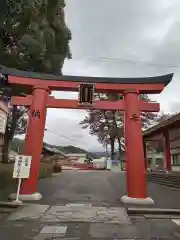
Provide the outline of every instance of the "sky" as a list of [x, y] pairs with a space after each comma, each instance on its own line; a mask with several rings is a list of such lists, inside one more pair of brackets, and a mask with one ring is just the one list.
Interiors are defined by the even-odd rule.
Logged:
[[[72, 55], [72, 60], [66, 60], [63, 69], [63, 75], [75, 75], [113, 77], [134, 77], [151, 76], [167, 74], [173, 72], [174, 76], [172, 81], [160, 95], [152, 95], [150, 99], [160, 102], [161, 106], [161, 111], [175, 113], [180, 111], [180, 99], [179, 95], [180, 91], [180, 13], [179, 15], [180, 4], [180, 0], [80, 0], [66, 0], [67, 5], [65, 9], [66, 19], [67, 24], [72, 33], [72, 40], [70, 44]], [[59, 145], [72, 145], [86, 149], [90, 151], [98, 151], [103, 149], [94, 137], [89, 135], [87, 131], [81, 129], [79, 122], [84, 118], [87, 113], [81, 110], [48, 109], [46, 124], [47, 132], [46, 130], [44, 140], [49, 143]], [[77, 94], [69, 92], [52, 92], [56, 98], [77, 98]]]

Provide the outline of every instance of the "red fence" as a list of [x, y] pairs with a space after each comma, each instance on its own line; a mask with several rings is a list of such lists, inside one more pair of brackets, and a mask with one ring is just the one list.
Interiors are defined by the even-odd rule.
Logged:
[[70, 163], [64, 164], [64, 166], [66, 166], [76, 168], [82, 170], [97, 170], [101, 168], [98, 168], [96, 164], [91, 164], [93, 163], [88, 164], [84, 163], [72, 162]]
[[72, 163], [72, 166], [79, 169], [84, 170], [93, 170], [94, 169], [93, 164], [79, 163], [75, 162], [77, 163]]

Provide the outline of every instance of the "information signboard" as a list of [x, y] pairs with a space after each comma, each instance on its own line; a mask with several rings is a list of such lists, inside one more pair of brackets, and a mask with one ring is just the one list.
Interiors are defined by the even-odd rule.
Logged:
[[20, 178], [22, 179], [29, 178], [31, 162], [32, 157], [30, 156], [23, 155], [20, 155], [16, 156], [14, 167], [13, 176], [13, 178]]
[[15, 161], [13, 174], [13, 178], [17, 178], [18, 180], [18, 185], [16, 198], [15, 202], [16, 204], [20, 204], [23, 203], [19, 200], [20, 188], [22, 179], [24, 179], [29, 178], [31, 162], [32, 158], [31, 156], [23, 155], [17, 155]]

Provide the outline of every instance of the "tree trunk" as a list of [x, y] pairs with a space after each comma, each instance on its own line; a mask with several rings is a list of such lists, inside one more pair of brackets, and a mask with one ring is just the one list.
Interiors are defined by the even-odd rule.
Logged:
[[17, 120], [18, 120], [17, 117], [17, 106], [14, 106], [12, 112], [12, 118], [11, 122], [12, 121], [10, 129], [9, 129], [7, 124], [6, 129], [6, 130], [4, 138], [4, 144], [2, 154], [2, 162], [7, 163], [8, 163], [9, 147], [9, 145], [12, 140], [14, 136], [15, 128], [16, 130]]
[[120, 161], [121, 172], [122, 170], [123, 172], [123, 163], [121, 157], [121, 143], [120, 138], [118, 132], [117, 122], [116, 121], [115, 112], [113, 112], [113, 121], [114, 129], [117, 131], [114, 136], [116, 136], [118, 141], [118, 146], [119, 152], [118, 156], [119, 155], [118, 157]]
[[120, 163], [121, 171], [123, 171], [123, 164], [122, 160], [123, 160], [121, 157], [121, 151], [122, 153], [121, 148], [121, 144], [120, 139], [118, 136], [118, 140], [119, 152], [119, 157]]
[[114, 160], [115, 150], [115, 143], [114, 138], [112, 138], [110, 139], [111, 151], [111, 160]]
[[4, 144], [2, 152], [2, 162], [4, 163], [8, 163], [8, 157], [9, 159], [8, 155], [9, 151], [9, 146], [10, 140], [8, 136], [6, 135], [5, 134], [4, 140]]

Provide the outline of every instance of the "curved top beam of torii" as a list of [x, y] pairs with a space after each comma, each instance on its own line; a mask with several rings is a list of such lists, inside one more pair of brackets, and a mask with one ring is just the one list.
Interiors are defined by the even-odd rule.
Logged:
[[8, 76], [8, 84], [9, 82], [16, 93], [17, 87], [22, 89], [20, 90], [30, 94], [34, 85], [41, 84], [45, 86], [49, 87], [50, 90], [69, 91], [77, 91], [80, 83], [93, 83], [97, 86], [95, 88], [97, 92], [122, 92], [130, 88], [133, 89], [133, 88], [137, 89], [141, 93], [159, 93], [163, 90], [164, 86], [166, 86], [172, 81], [173, 73], [165, 75], [152, 77], [127, 78], [121, 78], [99, 77], [76, 76], [72, 76], [60, 75], [58, 76], [50, 74], [21, 71], [16, 69], [10, 68], [0, 65], [0, 72]]
[[0, 71], [5, 74], [7, 74], [12, 76], [28, 78], [33, 79], [49, 80], [56, 81], [67, 81], [74, 82], [95, 83], [100, 83], [121, 84], [151, 84], [162, 83], [166, 86], [167, 85], [171, 82], [173, 75], [173, 73], [172, 73], [165, 75], [150, 77], [127, 78], [98, 77], [78, 76], [73, 76], [61, 75], [57, 76], [52, 74], [40, 73], [33, 72], [21, 71], [16, 69], [10, 68], [0, 65]]

